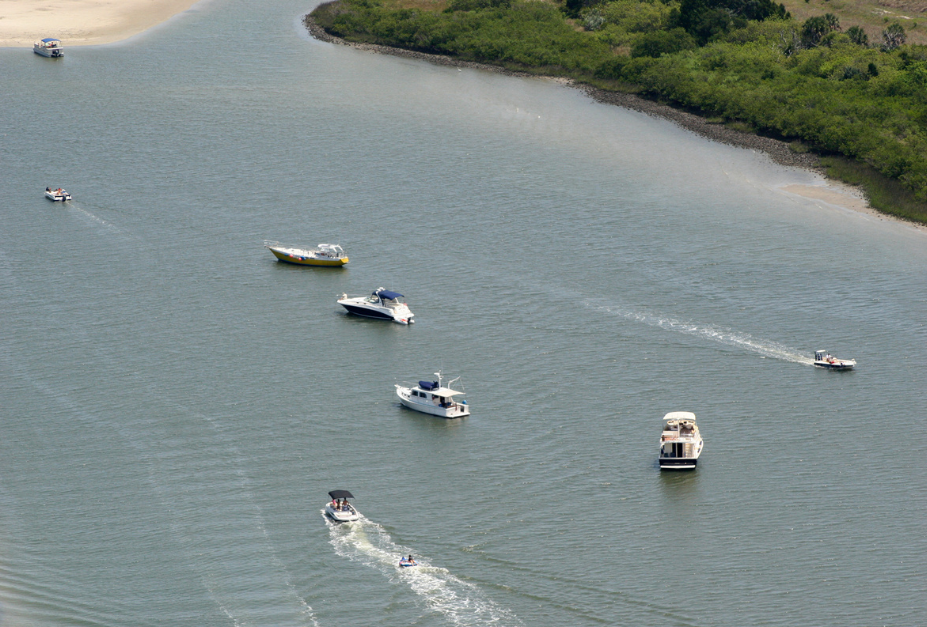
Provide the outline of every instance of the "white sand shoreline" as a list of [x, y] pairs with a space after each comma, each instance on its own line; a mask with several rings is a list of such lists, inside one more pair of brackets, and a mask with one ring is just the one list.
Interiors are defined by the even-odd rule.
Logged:
[[55, 37], [61, 40], [63, 47], [105, 44], [123, 40], [145, 31], [192, 7], [200, 0], [0, 0], [0, 47], [31, 47], [34, 41], [47, 37]]

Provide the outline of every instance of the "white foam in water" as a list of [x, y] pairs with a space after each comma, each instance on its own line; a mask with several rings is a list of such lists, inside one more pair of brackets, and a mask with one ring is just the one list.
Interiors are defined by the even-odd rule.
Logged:
[[797, 350], [772, 341], [760, 339], [744, 333], [711, 325], [701, 325], [658, 314], [630, 310], [617, 305], [597, 303], [587, 299], [584, 304], [589, 307], [652, 326], [689, 335], [702, 337], [725, 345], [739, 347], [772, 358], [813, 366], [813, 360], [803, 355]]
[[[364, 564], [380, 571], [392, 581], [404, 583], [424, 601], [428, 608], [443, 615], [452, 625], [469, 626], [496, 625], [523, 625], [510, 611], [500, 607], [484, 596], [477, 586], [463, 581], [452, 575], [447, 569], [432, 566], [409, 548], [395, 544], [386, 530], [379, 525], [363, 517], [359, 521], [348, 523], [335, 523], [322, 513], [330, 532], [330, 542], [338, 555]], [[398, 567], [400, 556], [413, 554], [419, 566], [408, 568]]]

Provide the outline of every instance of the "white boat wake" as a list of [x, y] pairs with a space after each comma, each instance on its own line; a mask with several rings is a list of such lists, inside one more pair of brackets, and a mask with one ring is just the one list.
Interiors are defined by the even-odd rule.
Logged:
[[[429, 609], [441, 615], [454, 625], [465, 626], [500, 625], [522, 625], [515, 615], [492, 602], [473, 584], [462, 581], [443, 568], [432, 566], [407, 547], [397, 545], [383, 527], [363, 517], [359, 521], [348, 523], [335, 523], [323, 515], [330, 531], [330, 542], [339, 556], [362, 563], [383, 573], [391, 582], [405, 584], [422, 599]], [[400, 568], [398, 563], [401, 556], [413, 554], [419, 565], [411, 568]]]
[[583, 303], [588, 307], [666, 330], [704, 338], [726, 345], [745, 349], [767, 357], [812, 366], [814, 360], [805, 356], [796, 349], [775, 342], [754, 337], [748, 334], [711, 325], [701, 325], [659, 314], [629, 310], [621, 306], [596, 302], [588, 299]]

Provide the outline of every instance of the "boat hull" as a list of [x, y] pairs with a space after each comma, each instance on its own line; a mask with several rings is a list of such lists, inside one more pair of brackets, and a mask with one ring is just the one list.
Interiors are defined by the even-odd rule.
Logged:
[[361, 516], [356, 510], [346, 512], [342, 510], [335, 510], [330, 503], [325, 506], [325, 513], [327, 517], [335, 522], [341, 523], [344, 522], [351, 522], [359, 520]]
[[47, 58], [58, 58], [63, 57], [63, 50], [59, 49], [52, 49], [52, 50], [36, 47], [34, 47], [34, 53]]
[[375, 319], [401, 322], [395, 319], [393, 315], [383, 312], [354, 305], [342, 303], [342, 305], [349, 313], [363, 317]]
[[815, 367], [831, 370], [838, 370], [840, 371], [853, 370], [856, 364], [854, 363], [841, 362], [837, 361], [832, 363], [830, 362], [814, 362]]
[[659, 462], [661, 470], [692, 470], [696, 468], [698, 460], [697, 458], [692, 459], [688, 458], [660, 458]]
[[341, 267], [347, 264], [349, 259], [345, 257], [338, 259], [324, 259], [307, 256], [298, 256], [285, 253], [269, 248], [277, 259], [283, 262], [292, 264], [319, 267]]

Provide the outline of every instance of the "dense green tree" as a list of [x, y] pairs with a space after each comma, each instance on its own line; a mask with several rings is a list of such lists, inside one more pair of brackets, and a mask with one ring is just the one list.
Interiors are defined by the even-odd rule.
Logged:
[[896, 49], [905, 43], [906, 39], [906, 34], [904, 29], [901, 24], [897, 22], [893, 22], [886, 29], [882, 31], [882, 46], [884, 50], [889, 51]]
[[785, 19], [790, 16], [783, 4], [777, 4], [771, 0], [681, 0], [676, 26], [684, 28], [702, 45], [715, 38], [736, 28], [743, 28], [749, 20], [761, 21], [771, 18]]
[[840, 30], [839, 19], [832, 14], [828, 13], [823, 16], [815, 16], [810, 18], [803, 23], [801, 32], [802, 42], [804, 46], [809, 48], [818, 46], [827, 35]]
[[854, 44], [861, 46], [868, 46], [868, 36], [862, 28], [858, 26], [852, 26], [845, 32]]
[[690, 50], [697, 47], [695, 39], [682, 28], [676, 28], [668, 31], [658, 31], [642, 35], [632, 48], [631, 53], [632, 58], [643, 57], [658, 57], [664, 54], [673, 54], [685, 50]]

